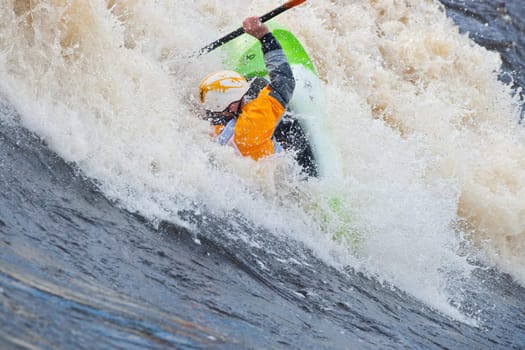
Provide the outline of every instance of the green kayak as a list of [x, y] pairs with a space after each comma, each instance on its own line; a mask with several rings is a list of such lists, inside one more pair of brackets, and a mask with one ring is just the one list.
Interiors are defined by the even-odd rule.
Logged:
[[[329, 182], [337, 184], [342, 177], [341, 163], [339, 155], [333, 142], [333, 133], [325, 115], [324, 90], [313, 62], [301, 42], [289, 31], [277, 22], [271, 22], [266, 23], [283, 48], [294, 73], [296, 84], [293, 97], [288, 107], [293, 119], [299, 123], [301, 131], [306, 139], [316, 166], [316, 176]], [[259, 41], [247, 34], [242, 36], [222, 46], [224, 68], [236, 71], [248, 78], [260, 77], [267, 78], [267, 73]], [[344, 243], [354, 248], [359, 245], [360, 237], [351, 228], [352, 217], [350, 207], [346, 201], [338, 194], [334, 194], [325, 202], [314, 204], [311, 209], [321, 220], [323, 229], [330, 233], [333, 239]], [[276, 133], [280, 132], [278, 126]]]
[[[263, 77], [267, 75], [262, 52], [261, 51], [261, 45], [258, 40], [248, 35], [244, 35], [223, 45], [222, 50], [226, 55], [224, 62], [227, 69], [233, 70], [238, 72], [249, 78], [257, 76]], [[306, 68], [317, 76], [316, 70], [313, 63], [305, 49], [296, 37], [277, 22], [270, 21], [266, 23], [283, 48], [288, 60], [291, 65], [300, 65]]]

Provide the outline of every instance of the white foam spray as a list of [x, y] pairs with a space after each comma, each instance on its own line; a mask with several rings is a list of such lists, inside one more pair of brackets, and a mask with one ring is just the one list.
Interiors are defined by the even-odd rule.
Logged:
[[[214, 215], [227, 217], [234, 210], [271, 233], [287, 235], [305, 243], [325, 261], [338, 266], [348, 265], [399, 287], [445, 313], [463, 319], [448, 301], [461, 297], [449, 292], [471, 269], [460, 247], [464, 238], [476, 248], [480, 256], [525, 284], [525, 139], [511, 91], [496, 79], [501, 62], [499, 56], [475, 45], [453, 25], [434, 0], [314, 1], [280, 17], [280, 21], [294, 32], [314, 58], [326, 91], [326, 120], [342, 162], [343, 178], [338, 183], [323, 181], [301, 182], [289, 174], [287, 158], [269, 159], [256, 163], [209, 141], [207, 124], [196, 118], [195, 88], [203, 75], [221, 66], [217, 52], [198, 58], [190, 57], [196, 50], [239, 25], [244, 15], [264, 13], [277, 5], [271, 0], [225, 2], [192, 0], [171, 1], [35, 0], [3, 0], [0, 9], [0, 90], [20, 112], [22, 124], [45, 139], [51, 148], [67, 161], [75, 162], [85, 175], [97, 181], [105, 194], [127, 208], [154, 220], [168, 220], [185, 224], [176, 213], [182, 209], [205, 210]], [[358, 234], [358, 244], [331, 239], [342, 229]], [[343, 200], [334, 214], [333, 195]]]

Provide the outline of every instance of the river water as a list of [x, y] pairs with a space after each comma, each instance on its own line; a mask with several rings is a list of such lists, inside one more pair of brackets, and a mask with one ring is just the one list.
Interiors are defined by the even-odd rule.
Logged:
[[[7, 349], [164, 349], [169, 348], [280, 349], [422, 349], [517, 349], [525, 347], [525, 259], [525, 133], [521, 124], [521, 87], [525, 86], [524, 49], [525, 7], [518, 1], [315, 1], [284, 13], [278, 20], [293, 31], [312, 55], [322, 81], [326, 102], [326, 126], [341, 162], [342, 178], [303, 181], [295, 175], [287, 157], [255, 163], [209, 141], [207, 125], [196, 120], [195, 88], [200, 78], [221, 64], [220, 51], [196, 59], [192, 53], [237, 26], [247, 13], [262, 14], [277, 5], [271, 1], [229, 1], [228, 5], [207, 1], [129, 1], [2, 0], [0, 31], [0, 180], [2, 187], [0, 206], [0, 344]], [[334, 195], [343, 204], [333, 211]]]

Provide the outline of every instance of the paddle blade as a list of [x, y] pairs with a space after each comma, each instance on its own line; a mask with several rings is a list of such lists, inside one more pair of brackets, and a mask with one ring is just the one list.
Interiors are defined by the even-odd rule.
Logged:
[[305, 2], [307, 0], [292, 0], [282, 5], [285, 7], [283, 8], [289, 9], [293, 7], [297, 6]]

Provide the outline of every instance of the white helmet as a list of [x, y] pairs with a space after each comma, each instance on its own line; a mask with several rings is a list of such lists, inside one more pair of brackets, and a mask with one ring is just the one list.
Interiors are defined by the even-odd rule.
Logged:
[[201, 102], [207, 110], [217, 112], [223, 111], [233, 102], [240, 100], [249, 89], [249, 85], [245, 77], [234, 71], [223, 70], [208, 75], [202, 80], [199, 86], [199, 94]]

